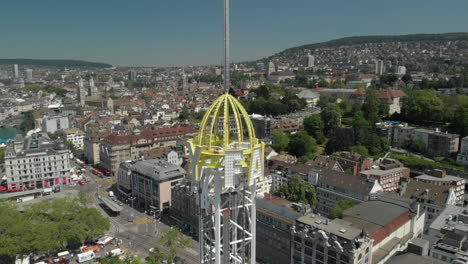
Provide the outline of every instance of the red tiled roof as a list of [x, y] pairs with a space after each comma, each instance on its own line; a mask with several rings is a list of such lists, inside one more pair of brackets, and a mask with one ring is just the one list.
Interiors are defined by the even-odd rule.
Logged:
[[112, 135], [105, 138], [104, 141], [112, 145], [127, 144], [136, 143], [139, 139], [143, 139], [157, 141], [165, 141], [165, 139], [155, 139], [164, 136], [180, 136], [185, 135], [190, 133], [194, 133], [198, 130], [190, 126], [182, 126], [180, 127], [166, 128], [162, 128], [154, 130], [145, 130], [141, 131], [141, 134], [137, 135], [126, 135], [124, 136]]
[[371, 234], [370, 233], [370, 238], [374, 239], [374, 245], [378, 244], [388, 236], [406, 223], [411, 220], [411, 217], [415, 215], [409, 211], [406, 211], [398, 217], [394, 219], [389, 223], [385, 226], [381, 227]]

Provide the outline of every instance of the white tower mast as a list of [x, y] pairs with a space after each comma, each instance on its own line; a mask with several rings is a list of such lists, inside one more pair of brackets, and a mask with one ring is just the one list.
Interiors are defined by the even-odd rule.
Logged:
[[255, 201], [257, 180], [264, 177], [264, 144], [256, 138], [253, 125], [246, 111], [236, 98], [229, 94], [230, 81], [229, 70], [229, 0], [224, 0], [224, 77], [225, 93], [218, 98], [210, 107], [206, 113], [200, 125], [199, 135], [188, 141], [192, 166], [190, 171], [199, 210], [199, 264], [213, 264], [255, 263], [256, 254], [255, 250], [256, 214]]

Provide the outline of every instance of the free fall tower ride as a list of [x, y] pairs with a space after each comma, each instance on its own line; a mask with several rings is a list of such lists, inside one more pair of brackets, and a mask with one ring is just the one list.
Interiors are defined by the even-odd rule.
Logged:
[[264, 177], [264, 143], [256, 138], [253, 125], [246, 111], [236, 98], [229, 94], [230, 83], [229, 46], [229, 0], [224, 0], [224, 93], [210, 106], [201, 123], [198, 135], [188, 141], [191, 163], [191, 175], [197, 200], [199, 223], [199, 263], [203, 264], [212, 263], [216, 264], [241, 263], [255, 263], [255, 245], [256, 209], [255, 205], [256, 181]]

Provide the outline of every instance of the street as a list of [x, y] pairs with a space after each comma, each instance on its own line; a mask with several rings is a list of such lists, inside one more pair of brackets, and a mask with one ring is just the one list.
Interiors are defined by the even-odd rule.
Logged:
[[[115, 181], [115, 177], [105, 177], [101, 178], [95, 175], [88, 169], [84, 173], [84, 175], [90, 177], [91, 181], [87, 182], [83, 185], [69, 186], [63, 188], [65, 192], [69, 189], [74, 189], [86, 193], [92, 198], [93, 206], [99, 209], [104, 215], [110, 219], [111, 224], [111, 228], [105, 235], [114, 237], [121, 242], [120, 248], [128, 250], [143, 259], [148, 257], [150, 248], [159, 247], [163, 253], [167, 250], [156, 243], [163, 231], [171, 227], [157, 220], [153, 220], [151, 216], [145, 214], [131, 208], [131, 202], [129, 206], [124, 202], [118, 201], [124, 209], [116, 216], [110, 216], [99, 204], [99, 200], [98, 195], [107, 196], [107, 192]], [[178, 251], [178, 256], [184, 260], [186, 264], [198, 263], [197, 242], [193, 241], [194, 248], [184, 249]], [[100, 252], [100, 256], [103, 257], [109, 251], [116, 247], [115, 244]], [[128, 222], [130, 214], [135, 216], [133, 222]]]

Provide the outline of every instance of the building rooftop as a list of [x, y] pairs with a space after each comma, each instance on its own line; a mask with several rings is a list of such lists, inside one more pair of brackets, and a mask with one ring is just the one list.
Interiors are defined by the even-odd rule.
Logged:
[[439, 231], [443, 229], [448, 230], [458, 230], [462, 232], [468, 232], [468, 210], [462, 207], [453, 205], [447, 205], [433, 221], [430, 226], [429, 229], [439, 230]]
[[414, 254], [415, 253], [405, 252], [407, 253], [402, 253], [394, 256], [389, 259], [386, 263], [389, 264], [406, 264], [410, 263], [425, 264], [442, 264], [447, 263], [427, 256], [422, 256]]
[[433, 184], [423, 182], [415, 181], [409, 181], [407, 185], [406, 184], [406, 189], [402, 195], [404, 198], [413, 199], [423, 199], [427, 201], [428, 204], [431, 200], [434, 205], [441, 207], [445, 206], [450, 193], [450, 186], [441, 186]]
[[363, 178], [347, 174], [339, 171], [322, 168], [320, 174], [320, 178], [319, 182], [322, 184], [334, 186], [343, 188], [352, 192], [366, 195], [370, 194], [371, 191], [374, 186], [375, 182], [371, 182]]
[[367, 176], [373, 175], [380, 176], [389, 174], [399, 172], [404, 168], [399, 167], [397, 168], [396, 168], [385, 170], [377, 169], [373, 169], [362, 171], [360, 173]]
[[352, 223], [341, 219], [337, 219], [331, 220], [325, 217], [319, 215], [312, 214], [304, 216], [298, 218], [297, 221], [310, 226], [323, 230], [339, 237], [344, 238], [348, 240], [353, 240], [361, 234], [362, 230], [353, 226], [352, 227]]
[[296, 204], [290, 201], [274, 195], [267, 193], [265, 193], [263, 197], [257, 197], [256, 202], [256, 207], [258, 211], [273, 215], [278, 218], [291, 223], [297, 218], [304, 215], [304, 213], [300, 212], [300, 207], [305, 205]]
[[462, 178], [450, 175], [446, 175], [445, 177], [437, 177], [429, 175], [424, 174], [422, 175], [416, 176], [415, 179], [419, 180], [436, 181], [447, 182], [458, 181], [465, 180]]
[[182, 167], [163, 161], [159, 159], [152, 159], [150, 160], [142, 160], [133, 162], [131, 169], [141, 174], [152, 178], [157, 181], [166, 181], [175, 178], [183, 177], [187, 173]]

